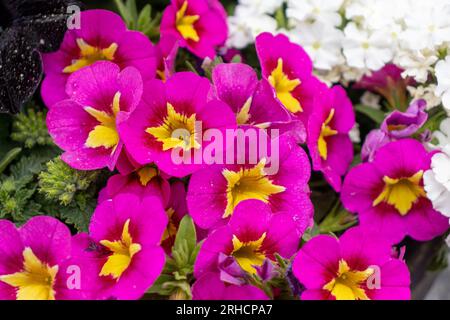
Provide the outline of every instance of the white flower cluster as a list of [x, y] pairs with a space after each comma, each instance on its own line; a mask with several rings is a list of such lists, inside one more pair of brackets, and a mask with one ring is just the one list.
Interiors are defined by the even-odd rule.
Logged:
[[450, 218], [450, 145], [448, 145], [441, 152], [434, 155], [432, 159], [431, 170], [425, 172], [424, 177], [425, 191], [426, 189], [427, 196], [432, 202], [435, 209]]
[[437, 211], [450, 218], [450, 118], [446, 118], [440, 125], [440, 130], [433, 133], [433, 137], [437, 143], [435, 147], [440, 151], [432, 157], [431, 165], [431, 169], [424, 173], [424, 187], [428, 197]]
[[[437, 106], [441, 101], [450, 112], [450, 0], [431, 0], [427, 1], [407, 0], [239, 0], [234, 15], [229, 18], [230, 34], [228, 45], [240, 49], [252, 43], [258, 34], [265, 31], [285, 34], [293, 41], [302, 45], [314, 61], [317, 75], [327, 82], [343, 82], [357, 79], [371, 71], [380, 69], [387, 63], [392, 62], [405, 69], [404, 76], [412, 77], [420, 84], [413, 89], [416, 98], [425, 98]], [[438, 83], [432, 83], [430, 75], [435, 75]]]

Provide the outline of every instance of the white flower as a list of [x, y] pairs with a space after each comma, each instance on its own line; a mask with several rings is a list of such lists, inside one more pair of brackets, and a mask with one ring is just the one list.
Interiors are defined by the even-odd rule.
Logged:
[[229, 37], [227, 43], [227, 47], [233, 47], [237, 49], [242, 49], [249, 45], [249, 44], [253, 43], [253, 36], [249, 27], [248, 26], [246, 21], [237, 16], [232, 16], [228, 18], [229, 33]]
[[361, 141], [359, 126], [358, 122], [357, 124], [356, 122], [354, 126], [349, 133], [350, 138], [353, 143], [360, 143]]
[[254, 39], [261, 33], [265, 32], [276, 33], [277, 29], [277, 24], [276, 20], [272, 17], [268, 15], [263, 15], [259, 16], [255, 16], [249, 17], [247, 19], [248, 24], [250, 27], [250, 31]]
[[439, 131], [437, 131], [433, 132], [433, 138], [437, 140], [437, 142], [438, 142], [436, 146], [441, 149], [448, 145], [450, 145], [450, 118], [447, 118], [441, 122]]
[[340, 82], [342, 74], [340, 66], [336, 66], [338, 67], [335, 67], [330, 70], [319, 70], [315, 69], [314, 71], [314, 75], [321, 81], [327, 85], [328, 87], [332, 87], [334, 83], [336, 83]]
[[414, 10], [408, 10], [408, 13], [404, 20], [406, 28], [402, 36], [402, 38], [408, 48], [416, 50], [438, 46], [446, 41], [450, 41], [450, 6], [448, 1], [439, 1], [421, 1], [414, 5]]
[[395, 62], [405, 70], [402, 75], [404, 77], [412, 77], [418, 82], [423, 83], [427, 81], [429, 72], [432, 70], [432, 66], [438, 59], [434, 52], [427, 50], [422, 51], [402, 51]]
[[330, 70], [335, 66], [343, 63], [343, 57], [341, 51], [341, 45], [343, 37], [343, 32], [331, 26], [327, 26], [319, 22], [311, 24], [303, 23], [289, 33], [291, 40], [303, 46], [313, 61], [315, 68], [325, 70]]
[[344, 31], [346, 37], [343, 44], [344, 54], [347, 59], [347, 62], [349, 66], [362, 69], [367, 68], [371, 70], [377, 70], [381, 68], [392, 59], [393, 55], [391, 44], [391, 37], [384, 32], [376, 31], [371, 32], [367, 30], [360, 29], [353, 23], [349, 23]]
[[447, 110], [450, 110], [450, 56], [447, 56], [447, 58], [438, 62], [435, 67], [435, 72], [438, 83], [436, 89], [436, 94], [442, 98], [442, 102], [444, 106]]
[[253, 11], [258, 14], [273, 14], [277, 9], [281, 7], [284, 2], [284, 0], [240, 0], [239, 2], [241, 6], [242, 5], [247, 7]]
[[436, 85], [430, 84], [429, 85], [421, 86], [413, 87], [415, 86], [408, 86], [407, 89], [410, 94], [413, 98], [412, 100], [424, 99], [427, 103], [426, 109], [429, 110], [441, 104], [441, 98], [435, 95], [436, 87]]
[[424, 188], [430, 201], [432, 202], [434, 209], [446, 216], [450, 218], [450, 145], [443, 148], [443, 152], [435, 154], [432, 159], [431, 169], [424, 173]]
[[363, 105], [368, 106], [372, 108], [377, 110], [381, 110], [381, 96], [373, 93], [369, 91], [365, 91], [360, 100]]
[[287, 17], [295, 20], [298, 22], [320, 22], [326, 25], [333, 26], [339, 26], [342, 20], [339, 11], [344, 1], [345, 0], [288, 0], [286, 14]]
[[409, 0], [397, 0], [393, 1], [389, 0], [378, 0], [374, 1], [358, 0], [351, 0], [347, 6], [345, 13], [347, 18], [361, 24], [370, 29], [380, 29], [396, 23], [401, 22], [406, 13], [411, 9], [411, 4]]
[[254, 8], [240, 5], [238, 5], [235, 10], [235, 15], [228, 18], [229, 32], [229, 38], [227, 44], [230, 47], [234, 47], [238, 49], [241, 49], [254, 42], [255, 37], [263, 32], [269, 32], [274, 33], [277, 28], [277, 23], [275, 19], [267, 14], [256, 14]]

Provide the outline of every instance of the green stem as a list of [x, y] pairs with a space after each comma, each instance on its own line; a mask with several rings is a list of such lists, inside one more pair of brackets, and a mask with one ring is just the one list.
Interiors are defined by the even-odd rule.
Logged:
[[22, 149], [23, 148], [14, 148], [8, 152], [0, 162], [0, 174], [4, 171], [13, 160], [21, 153]]

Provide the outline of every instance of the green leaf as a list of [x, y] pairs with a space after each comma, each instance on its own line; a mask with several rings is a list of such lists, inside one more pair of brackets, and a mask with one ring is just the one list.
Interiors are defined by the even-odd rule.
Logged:
[[325, 217], [325, 218], [319, 225], [319, 233], [324, 234], [334, 233], [343, 231], [355, 225], [358, 221], [356, 215], [352, 214], [343, 208], [339, 203], [337, 207]]
[[205, 74], [205, 75], [208, 79], [212, 79], [212, 75], [214, 68], [220, 64], [224, 63], [224, 62], [222, 58], [223, 57], [217, 56], [212, 60], [208, 58], [204, 59], [203, 63], [202, 64], [202, 69], [204, 70]]
[[183, 217], [180, 223], [176, 237], [174, 245], [174, 250], [178, 249], [185, 244], [187, 251], [189, 254], [188, 259], [191, 253], [196, 249], [197, 242], [197, 238], [196, 231], [194, 223], [192, 219], [189, 215]]
[[361, 105], [355, 105], [355, 110], [360, 113], [365, 115], [378, 124], [382, 123], [385, 117], [385, 113], [382, 111], [369, 106]]
[[139, 15], [139, 17], [137, 21], [137, 26], [138, 30], [142, 31], [147, 28], [147, 27], [151, 22], [151, 7], [148, 3], [141, 11]]
[[195, 262], [199, 252], [201, 248], [202, 243], [201, 243], [197, 244], [197, 245], [194, 250], [191, 254], [190, 259], [189, 261], [191, 265], [194, 265]]
[[0, 174], [5, 170], [12, 161], [14, 161], [21, 152], [23, 150], [20, 148], [14, 148], [7, 153], [0, 162]]
[[58, 211], [60, 218], [64, 220], [68, 224], [72, 225], [80, 232], [87, 232], [88, 230], [90, 220], [93, 213], [95, 209], [97, 202], [95, 199], [84, 199], [84, 201], [78, 201], [66, 207], [63, 206], [59, 207]]
[[275, 15], [275, 19], [277, 23], [279, 29], [287, 29], [288, 26], [287, 21], [283, 7], [281, 7], [276, 11]]
[[161, 274], [150, 289], [146, 292], [152, 294], [150, 293], [158, 294], [163, 296], [167, 296], [172, 294], [173, 293], [175, 288], [172, 286], [167, 286], [166, 284], [171, 282], [175, 280], [174, 279], [172, 275], [165, 274]]
[[242, 61], [242, 56], [238, 54], [237, 54], [231, 59], [231, 63], [241, 63]]
[[198, 71], [195, 68], [190, 61], [186, 60], [185, 63], [187, 67], [189, 70], [190, 71], [198, 75], [199, 75]]
[[26, 184], [32, 181], [36, 175], [40, 173], [44, 169], [44, 164], [52, 158], [51, 154], [35, 152], [31, 155], [26, 157], [22, 157], [19, 161], [10, 166], [10, 170], [13, 178], [17, 181], [19, 181], [23, 184]]
[[[133, 23], [137, 22], [138, 16], [136, 2], [135, 0], [127, 0], [126, 5], [128, 11], [130, 15], [131, 19]], [[135, 24], [134, 27], [136, 27]]]
[[123, 0], [114, 0], [118, 10], [120, 14], [127, 24], [128, 25], [132, 22], [132, 18], [131, 14], [128, 9], [128, 7], [121, 1]]

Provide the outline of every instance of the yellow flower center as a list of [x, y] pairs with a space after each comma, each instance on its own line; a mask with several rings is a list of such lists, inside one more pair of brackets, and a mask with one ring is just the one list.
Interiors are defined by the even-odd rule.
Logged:
[[143, 167], [137, 171], [137, 174], [139, 178], [139, 182], [140, 182], [142, 186], [147, 186], [148, 183], [154, 178], [158, 176], [158, 169], [152, 166], [145, 166]]
[[113, 148], [112, 152], [113, 154], [119, 142], [119, 135], [116, 126], [116, 117], [120, 110], [120, 99], [121, 95], [120, 92], [117, 92], [114, 97], [113, 102], [111, 108], [112, 113], [106, 113], [108, 112], [98, 110], [91, 107], [85, 107], [84, 110], [97, 120], [100, 123], [90, 132], [85, 145], [90, 148], [94, 148], [103, 147], [107, 149]]
[[233, 245], [233, 250], [231, 254], [236, 260], [236, 261], [244, 271], [253, 274], [257, 273], [254, 266], [261, 266], [266, 258], [264, 253], [261, 250], [262, 243], [264, 242], [266, 236], [265, 232], [258, 240], [254, 241], [246, 242], [241, 242], [235, 234], [232, 239]]
[[324, 286], [323, 289], [328, 291], [338, 300], [370, 300], [366, 294], [365, 290], [361, 287], [366, 280], [374, 273], [373, 269], [369, 268], [364, 271], [352, 271], [345, 260], [339, 260], [339, 269], [336, 277]]
[[193, 15], [191, 16], [186, 14], [187, 9], [189, 1], [185, 0], [182, 6], [176, 14], [176, 27], [184, 39], [193, 41], [198, 42], [200, 38], [194, 26], [195, 23], [200, 19], [200, 15]]
[[294, 97], [292, 93], [301, 83], [300, 79], [295, 79], [291, 80], [283, 71], [283, 59], [279, 57], [277, 66], [272, 72], [268, 79], [273, 88], [275, 89], [277, 97], [281, 102], [290, 112], [295, 113], [303, 111], [300, 102]]
[[130, 218], [125, 222], [122, 233], [120, 240], [111, 241], [107, 240], [101, 240], [100, 243], [101, 244], [110, 250], [112, 254], [108, 258], [106, 262], [103, 266], [100, 272], [99, 276], [112, 276], [114, 279], [119, 280], [121, 276], [126, 270], [129, 266], [131, 262], [134, 255], [138, 253], [141, 249], [141, 245], [137, 243], [133, 243], [132, 237], [129, 232]]
[[240, 110], [236, 117], [237, 123], [238, 125], [242, 125], [247, 124], [251, 116], [249, 113], [252, 102], [252, 97], [250, 97], [245, 103], [241, 109]]
[[169, 219], [169, 222], [165, 230], [161, 241], [164, 241], [170, 238], [171, 237], [175, 236], [176, 232], [177, 232], [177, 228], [174, 223], [172, 219], [173, 216], [175, 212], [176, 211], [172, 208], [170, 208], [166, 210], [166, 213]]
[[166, 74], [164, 70], [157, 70], [156, 72], [158, 77], [160, 77], [158, 78], [164, 82], [166, 82], [167, 78], [166, 80]]
[[318, 147], [319, 153], [322, 159], [326, 160], [328, 156], [328, 151], [326, 138], [332, 136], [336, 135], [338, 132], [330, 127], [330, 123], [334, 117], [335, 109], [331, 109], [331, 110], [327, 118], [323, 124], [322, 123], [321, 131], [318, 142]]
[[227, 204], [223, 218], [231, 216], [236, 206], [242, 201], [250, 199], [256, 199], [268, 203], [271, 195], [280, 193], [285, 191], [285, 187], [273, 184], [264, 171], [266, 161], [263, 158], [255, 167], [248, 169], [241, 168], [240, 171], [236, 172], [225, 169], [222, 173], [227, 181]]
[[63, 71], [65, 73], [72, 73], [84, 67], [89, 66], [98, 61], [107, 60], [105, 61], [110, 61], [114, 60], [114, 56], [119, 46], [115, 43], [112, 43], [109, 47], [104, 49], [92, 46], [87, 43], [79, 37], [76, 41], [78, 46], [80, 50], [80, 54], [79, 59], [72, 60], [72, 64], [64, 68]]
[[158, 140], [156, 141], [162, 142], [164, 151], [176, 148], [181, 148], [186, 151], [193, 149], [198, 149], [201, 147], [196, 138], [197, 135], [195, 125], [197, 115], [193, 114], [189, 117], [183, 114], [177, 112], [171, 104], [167, 102], [167, 115], [160, 126], [146, 129], [146, 132], [150, 134]]
[[383, 202], [395, 207], [400, 214], [400, 215], [405, 216], [410, 210], [415, 202], [421, 197], [426, 197], [426, 194], [421, 183], [423, 175], [423, 171], [422, 170], [409, 177], [396, 179], [385, 176], [383, 178], [385, 185], [381, 193], [373, 202], [373, 207]]
[[58, 265], [51, 267], [37, 258], [30, 247], [26, 247], [23, 252], [23, 256], [24, 260], [23, 265], [23, 270], [19, 272], [12, 274], [0, 276], [0, 281], [16, 288], [16, 296], [17, 300], [55, 300], [55, 292], [53, 288], [58, 270]]
[[405, 129], [407, 127], [406, 125], [398, 124], [396, 125], [389, 125], [387, 126], [389, 131], [397, 131]]

